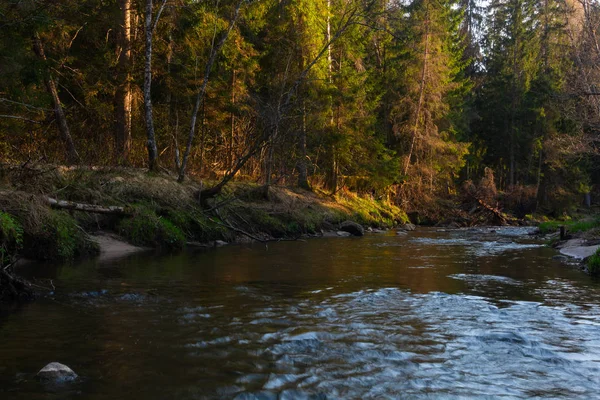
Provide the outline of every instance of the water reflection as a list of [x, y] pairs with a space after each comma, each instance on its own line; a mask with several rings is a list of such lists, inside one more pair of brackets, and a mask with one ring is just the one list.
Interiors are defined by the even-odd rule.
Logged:
[[[373, 235], [360, 239], [340, 238], [223, 248], [201, 253], [168, 256], [138, 255], [111, 265], [89, 262], [82, 265], [33, 270], [29, 273], [54, 278], [57, 291], [50, 297], [6, 314], [0, 319], [0, 352], [1, 356], [0, 393], [1, 398], [109, 398], [160, 399], [233, 398], [239, 399], [316, 398], [594, 398], [600, 384], [600, 286], [580, 273], [551, 260], [552, 251], [521, 235], [522, 231], [450, 231], [422, 230], [407, 236]], [[63, 391], [49, 392], [31, 377], [48, 361], [60, 361], [74, 368], [84, 379]]]

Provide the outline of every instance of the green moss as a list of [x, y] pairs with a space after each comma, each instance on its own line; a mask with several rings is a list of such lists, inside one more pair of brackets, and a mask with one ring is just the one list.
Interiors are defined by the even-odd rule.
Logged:
[[193, 228], [194, 223], [193, 222], [194, 218], [193, 218], [192, 214], [185, 211], [169, 208], [165, 210], [163, 214], [176, 226], [183, 231], [187, 233], [191, 231]]
[[558, 229], [561, 224], [564, 224], [564, 222], [556, 221], [547, 221], [549, 222], [544, 222], [540, 223], [538, 227], [541, 233], [545, 234], [548, 233], [554, 232]]
[[599, 276], [600, 274], [600, 249], [598, 249], [594, 254], [587, 259], [587, 267], [590, 274], [591, 275], [595, 276]]
[[23, 243], [23, 227], [14, 218], [14, 217], [4, 212], [0, 212], [0, 267], [10, 263], [22, 247]]
[[249, 223], [258, 231], [267, 233], [276, 238], [283, 237], [287, 232], [285, 224], [279, 219], [271, 215], [267, 212], [258, 208], [246, 208], [244, 212], [248, 214], [247, 222]]
[[182, 230], [166, 217], [159, 217], [154, 212], [142, 207], [138, 207], [136, 212], [132, 217], [126, 218], [120, 221], [117, 226], [118, 232], [133, 244], [141, 246], [160, 247], [174, 250], [183, 248], [186, 241], [186, 237]]
[[158, 222], [159, 223], [158, 236], [158, 241], [161, 245], [171, 249], [179, 249], [183, 248], [186, 242], [186, 238], [182, 231], [170, 221], [164, 218], [160, 218]]
[[306, 208], [302, 210], [296, 211], [293, 216], [300, 228], [304, 233], [314, 234], [318, 232], [322, 226], [328, 214], [327, 209], [322, 209], [316, 210], [312, 208]]
[[[364, 225], [386, 227], [391, 227], [397, 223], [405, 223], [409, 220], [406, 214], [397, 207], [386, 203], [386, 202], [373, 199], [369, 197], [362, 197], [350, 193], [337, 197], [337, 202], [353, 212], [350, 218]], [[347, 215], [345, 219], [349, 219]]]
[[62, 211], [51, 211], [43, 222], [42, 228], [34, 232], [26, 232], [24, 241], [25, 243], [24, 248], [27, 249], [27, 256], [37, 259], [50, 260], [68, 260], [80, 256], [90, 254], [96, 254], [100, 251], [97, 244], [89, 239], [88, 235], [78, 227], [76, 220], [69, 213]]
[[559, 227], [564, 225], [569, 232], [577, 233], [575, 232], [583, 232], [588, 231], [595, 228], [600, 227], [600, 219], [597, 218], [592, 220], [581, 220], [575, 221], [571, 220], [561, 221], [557, 221], [557, 220], [545, 222], [540, 223], [539, 228], [541, 233], [551, 233], [557, 231]]

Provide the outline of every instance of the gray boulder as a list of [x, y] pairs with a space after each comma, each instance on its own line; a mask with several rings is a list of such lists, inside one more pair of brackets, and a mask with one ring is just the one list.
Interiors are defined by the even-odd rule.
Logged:
[[353, 235], [349, 232], [343, 231], [338, 231], [336, 232], [338, 236], [343, 237], [349, 237]]
[[398, 228], [401, 230], [408, 231], [414, 231], [416, 228], [415, 224], [407, 223]]
[[74, 380], [78, 377], [76, 373], [67, 366], [63, 364], [56, 362], [52, 362], [48, 364], [37, 373], [37, 377], [43, 381], [61, 382]]
[[351, 221], [345, 221], [340, 224], [340, 228], [338, 228], [342, 231], [347, 232], [355, 236], [363, 236], [364, 234], [364, 228], [359, 224], [355, 222]]

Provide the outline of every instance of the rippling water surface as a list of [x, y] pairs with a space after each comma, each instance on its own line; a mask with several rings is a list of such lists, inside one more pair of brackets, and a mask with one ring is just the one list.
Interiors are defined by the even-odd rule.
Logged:
[[[91, 262], [82, 265], [34, 268], [28, 273], [53, 280], [56, 290], [52, 296], [0, 314], [0, 399], [126, 398], [131, 399], [381, 399], [546, 398], [583, 399], [600, 398], [600, 284], [582, 273], [550, 259], [555, 252], [526, 237], [524, 229], [500, 228], [441, 232], [423, 229], [405, 236], [374, 234], [361, 238], [338, 238], [226, 247], [200, 253], [169, 256], [140, 255], [107, 264]], [[49, 388], [35, 381], [34, 374], [49, 361], [59, 361], [72, 367], [82, 378], [70, 386]]]

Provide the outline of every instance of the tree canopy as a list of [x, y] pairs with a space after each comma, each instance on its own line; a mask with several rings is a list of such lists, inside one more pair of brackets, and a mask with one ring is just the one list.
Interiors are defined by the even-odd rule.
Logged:
[[599, 3], [591, 0], [492, 0], [486, 4], [471, 0], [193, 0], [64, 0], [6, 0], [0, 3], [0, 143], [3, 163], [45, 162], [173, 169], [181, 179], [190, 174], [202, 177], [250, 179], [261, 183], [321, 187], [332, 192], [345, 188], [383, 197], [411, 209], [452, 194], [460, 181], [481, 179], [491, 168], [500, 190], [527, 193], [538, 206], [561, 204], [598, 183], [596, 140], [600, 126], [600, 48], [597, 36], [600, 19]]

